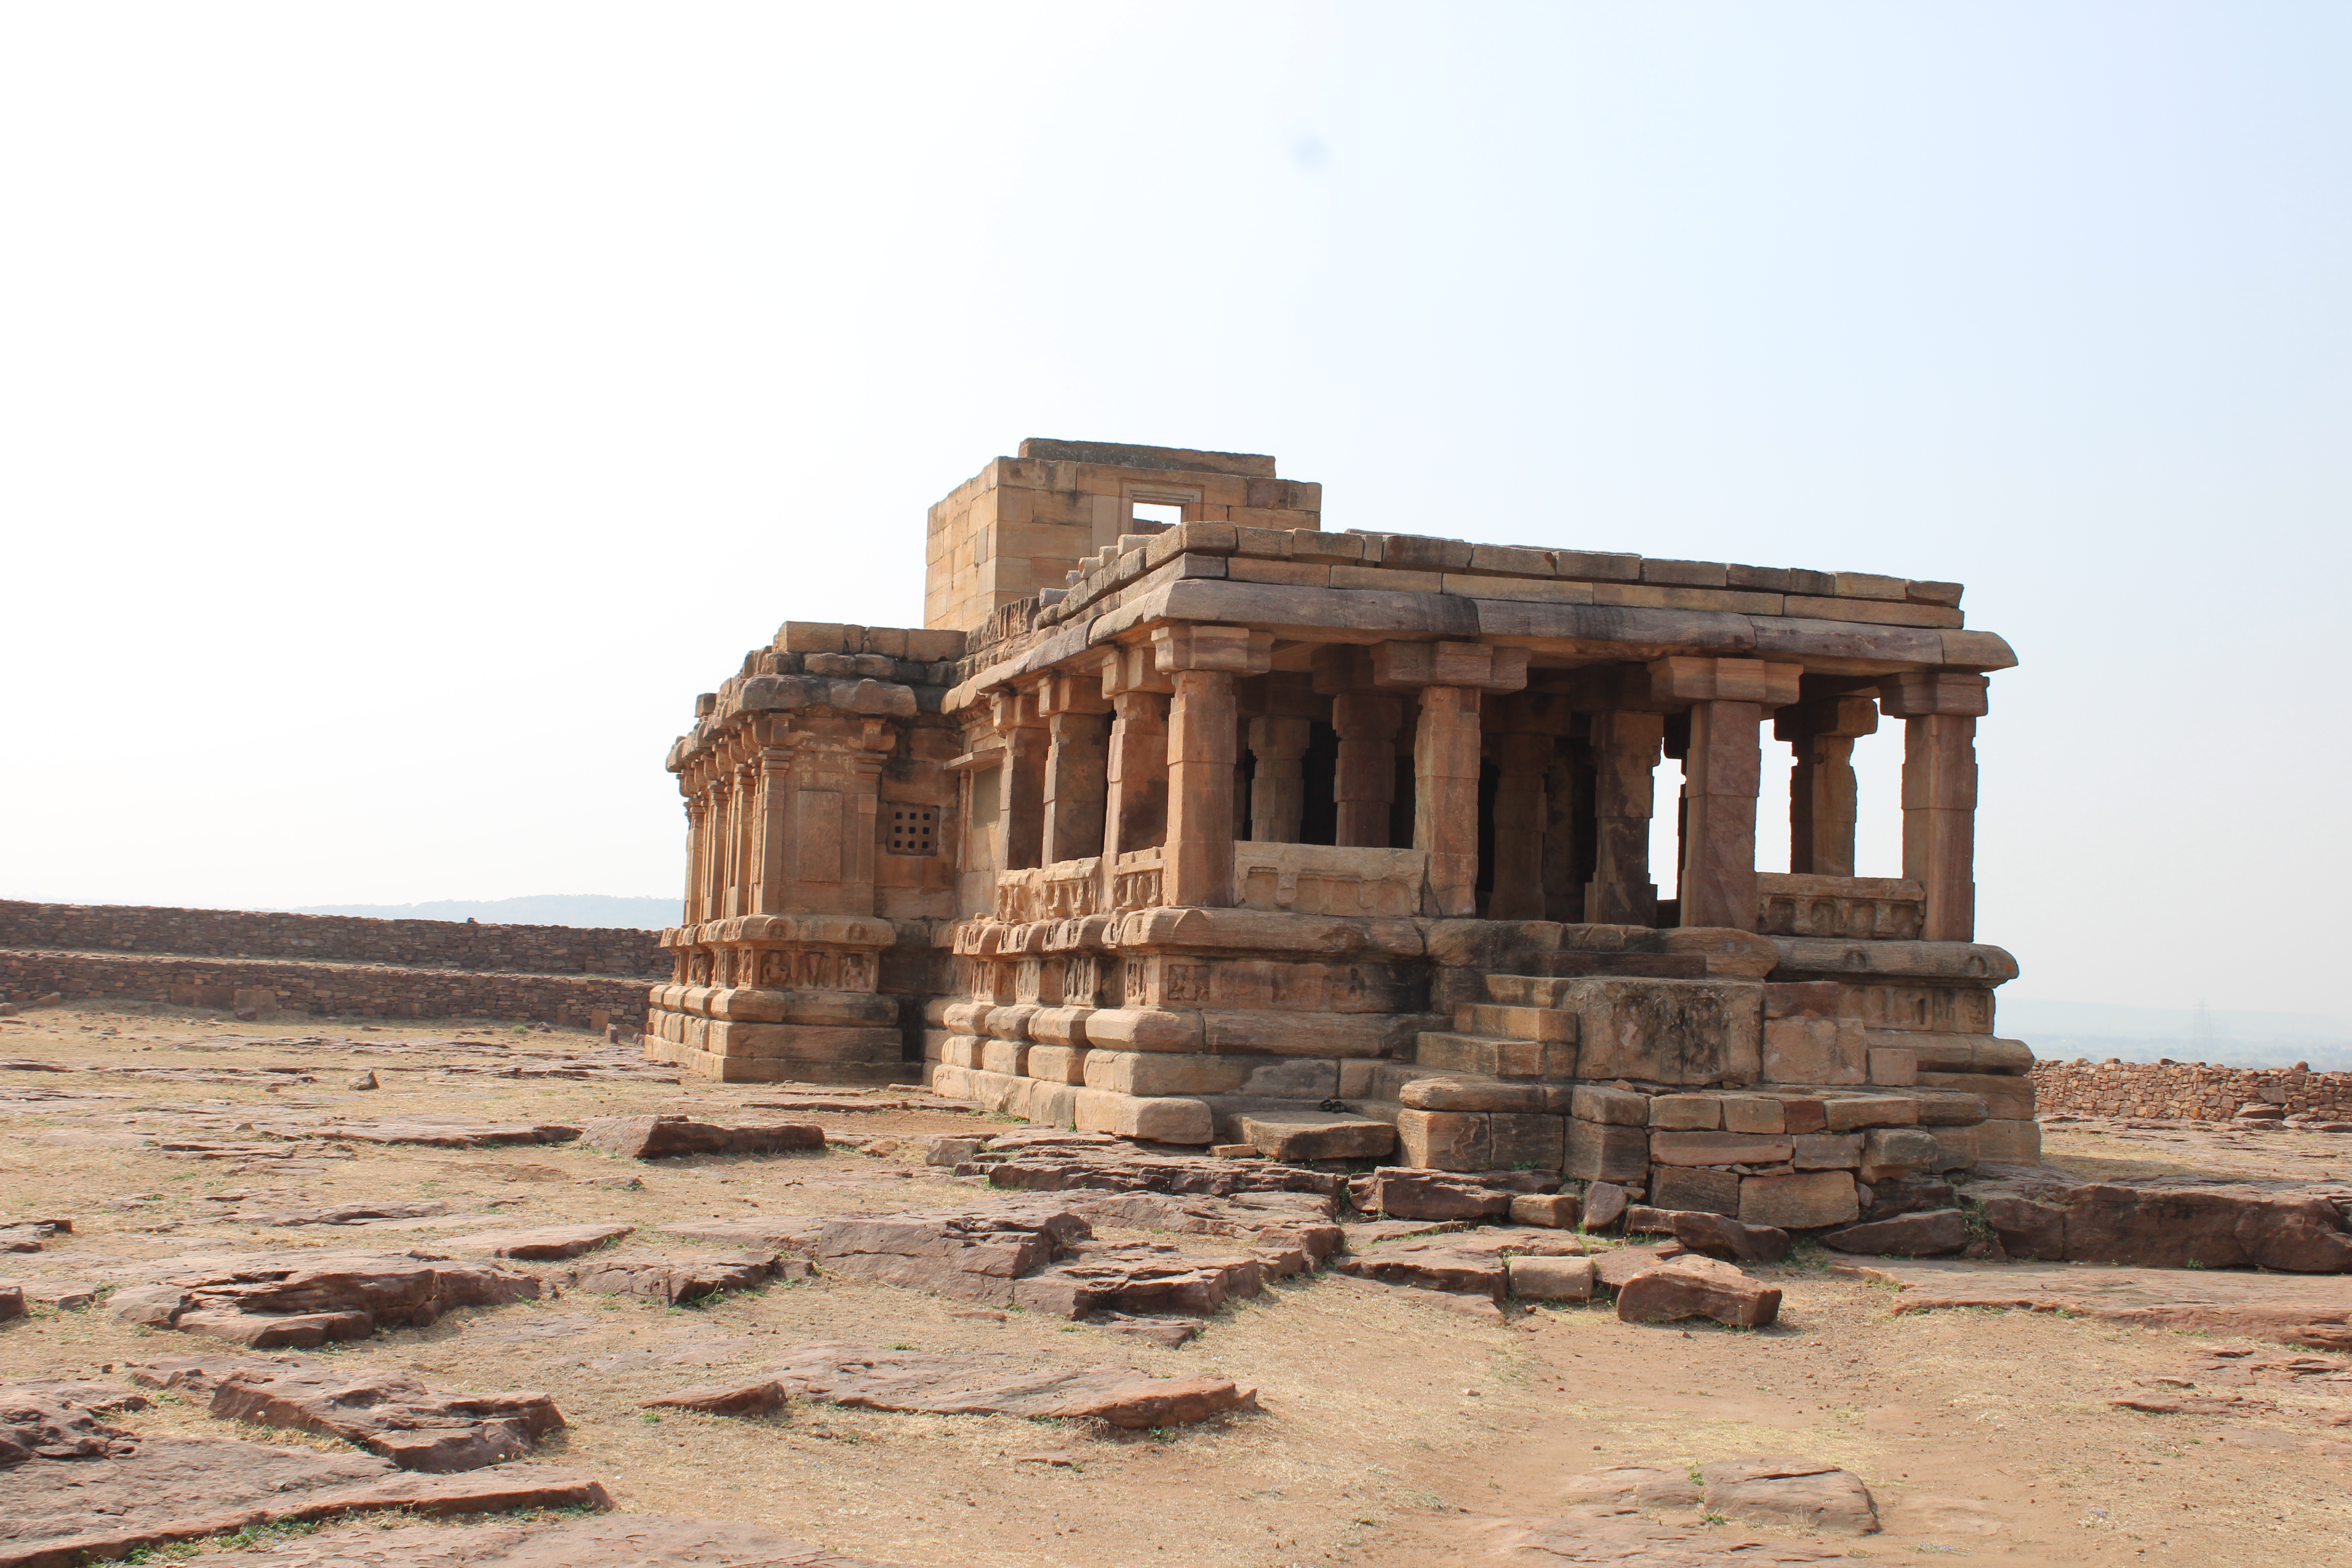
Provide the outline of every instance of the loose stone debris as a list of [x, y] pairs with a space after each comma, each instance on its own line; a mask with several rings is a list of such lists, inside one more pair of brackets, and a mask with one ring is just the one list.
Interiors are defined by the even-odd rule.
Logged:
[[455, 1393], [428, 1387], [415, 1378], [380, 1369], [328, 1367], [283, 1357], [257, 1362], [225, 1358], [172, 1358], [132, 1367], [131, 1379], [144, 1387], [206, 1392], [213, 1416], [340, 1437], [408, 1469], [441, 1473], [468, 1470], [522, 1458], [540, 1436], [566, 1425], [549, 1396], [541, 1393]]

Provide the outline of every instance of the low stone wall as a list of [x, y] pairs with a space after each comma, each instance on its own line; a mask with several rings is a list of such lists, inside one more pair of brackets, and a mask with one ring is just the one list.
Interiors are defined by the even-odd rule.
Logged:
[[87, 906], [0, 900], [0, 948], [178, 954], [239, 959], [277, 958], [449, 968], [487, 972], [668, 978], [672, 967], [656, 931], [627, 929], [500, 924], [133, 906]]
[[2032, 1068], [2039, 1110], [2078, 1114], [2179, 1120], [2227, 1120], [2243, 1104], [2259, 1101], [2284, 1107], [2289, 1114], [2308, 1112], [2352, 1120], [2352, 1072], [2315, 1072], [2293, 1069], [2249, 1068], [2176, 1063], [2110, 1063], [2093, 1066], [2042, 1061]]
[[644, 1027], [649, 987], [642, 981], [564, 975], [460, 971], [397, 966], [0, 949], [0, 996], [18, 1002], [56, 991], [73, 1000], [139, 1000], [220, 1008], [254, 1006], [262, 1016], [284, 1015], [510, 1018], [586, 1025], [593, 1010], [607, 1010], [612, 1021], [633, 1032]]

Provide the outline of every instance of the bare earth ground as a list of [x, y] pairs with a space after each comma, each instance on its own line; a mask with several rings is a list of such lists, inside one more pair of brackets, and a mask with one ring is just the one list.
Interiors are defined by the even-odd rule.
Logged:
[[[1287, 1282], [1223, 1312], [1192, 1345], [1171, 1352], [1032, 1313], [1005, 1315], [877, 1284], [824, 1279], [679, 1309], [589, 1295], [478, 1310], [319, 1354], [413, 1371], [445, 1387], [547, 1390], [572, 1423], [540, 1455], [602, 1477], [623, 1509], [750, 1520], [838, 1550], [910, 1564], [1089, 1568], [1187, 1562], [1215, 1565], [1556, 1563], [1549, 1552], [1510, 1550], [1512, 1521], [1558, 1512], [1564, 1479], [1603, 1467], [1790, 1455], [1836, 1462], [1864, 1477], [1881, 1505], [1885, 1533], [1808, 1543], [1877, 1562], [1974, 1557], [2020, 1564], [2352, 1564], [2352, 1385], [2256, 1373], [2256, 1414], [2143, 1415], [2106, 1405], [2142, 1378], [2187, 1375], [2219, 1348], [2286, 1360], [2284, 1347], [2034, 1313], [1977, 1311], [1893, 1315], [1891, 1289], [1837, 1274], [1813, 1251], [1766, 1274], [1787, 1290], [1780, 1324], [1766, 1331], [1629, 1327], [1601, 1306], [1539, 1310], [1507, 1329], [1333, 1280]], [[77, 1226], [38, 1254], [0, 1255], [0, 1277], [122, 1283], [182, 1255], [282, 1248], [420, 1247], [494, 1226], [612, 1219], [643, 1227], [625, 1245], [688, 1246], [652, 1231], [693, 1217], [869, 1211], [988, 1201], [906, 1148], [878, 1157], [837, 1145], [823, 1155], [625, 1163], [574, 1145], [464, 1151], [362, 1146], [351, 1160], [208, 1162], [44, 1133], [203, 1129], [226, 1139], [255, 1114], [568, 1121], [629, 1111], [820, 1121], [844, 1140], [998, 1130], [1002, 1120], [924, 1110], [796, 1115], [756, 1107], [790, 1095], [770, 1086], [464, 1076], [439, 1069], [601, 1048], [593, 1037], [493, 1025], [242, 1024], [182, 1008], [45, 1008], [0, 1025], [0, 1057], [147, 1072], [0, 1070], [0, 1222], [61, 1214]], [[997, 1417], [910, 1416], [802, 1405], [767, 1420], [640, 1413], [640, 1399], [762, 1366], [788, 1346], [819, 1341], [1013, 1352], [1039, 1363], [1221, 1373], [1258, 1386], [1264, 1411], [1168, 1433], [1119, 1433]], [[2227, 1168], [2315, 1177], [2352, 1166], [2352, 1139], [2281, 1134], [2226, 1149], [2053, 1128], [2052, 1156], [2088, 1174]], [[222, 1349], [216, 1342], [122, 1325], [100, 1306], [0, 1323], [0, 1378], [98, 1374], [124, 1362]], [[277, 1229], [222, 1222], [231, 1190], [264, 1205], [433, 1197], [460, 1213], [403, 1225]], [[137, 1430], [221, 1430], [198, 1406], [173, 1403], [121, 1419]], [[383, 1047], [457, 1038], [475, 1047], [408, 1054], [291, 1045], [319, 1036]], [[267, 1084], [236, 1070], [297, 1065], [316, 1081]], [[335, 1444], [275, 1431], [247, 1434], [275, 1444]], [[368, 1093], [347, 1087], [365, 1068], [384, 1086]], [[638, 1191], [585, 1184], [638, 1175]]]

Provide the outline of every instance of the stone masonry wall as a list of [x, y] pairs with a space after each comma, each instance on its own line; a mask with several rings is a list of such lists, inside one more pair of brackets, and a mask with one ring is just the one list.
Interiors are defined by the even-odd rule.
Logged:
[[2230, 1119], [2242, 1105], [2257, 1101], [2282, 1106], [2290, 1114], [2307, 1112], [2352, 1120], [2352, 1072], [2315, 1072], [2294, 1069], [2245, 1068], [2179, 1063], [2109, 1063], [2098, 1065], [2040, 1062], [2032, 1069], [2039, 1110], [2087, 1115], [2218, 1121]]
[[0, 900], [0, 948], [177, 954], [241, 959], [280, 958], [523, 973], [584, 974], [667, 979], [671, 965], [655, 931], [527, 925], [131, 906], [85, 906]]
[[613, 1021], [635, 1032], [645, 1021], [648, 989], [643, 981], [570, 975], [476, 972], [398, 966], [0, 949], [0, 998], [21, 1002], [55, 991], [72, 1000], [142, 1000], [204, 1007], [256, 1007], [264, 1016], [289, 1014], [397, 1017], [492, 1017], [586, 1025], [593, 1009], [607, 1010]]

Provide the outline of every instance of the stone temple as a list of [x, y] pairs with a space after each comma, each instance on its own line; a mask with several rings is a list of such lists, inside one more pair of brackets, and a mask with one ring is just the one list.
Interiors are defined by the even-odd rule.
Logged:
[[[2016, 662], [2002, 637], [1965, 626], [1958, 584], [1328, 528], [1318, 484], [1280, 478], [1268, 457], [1032, 438], [929, 510], [924, 629], [791, 622], [709, 695], [668, 757], [689, 821], [685, 918], [664, 936], [675, 970], [652, 994], [647, 1053], [715, 1080], [922, 1081], [1034, 1121], [1168, 1143], [1464, 1171], [1517, 1169], [1624, 1184], [1656, 1205], [1804, 1227], [1854, 1218], [1858, 1184], [2039, 1157], [2028, 1047], [1994, 1035], [1994, 991], [2017, 967], [1973, 930], [1974, 732], [1992, 672]], [[1855, 738], [1902, 724], [1903, 876], [1854, 876]], [[1791, 863], [1759, 868], [1756, 823], [1786, 798]], [[1684, 781], [1661, 815], [1656, 770], [1671, 757]], [[1673, 857], [1678, 898], [1657, 895], [1658, 858]]]

